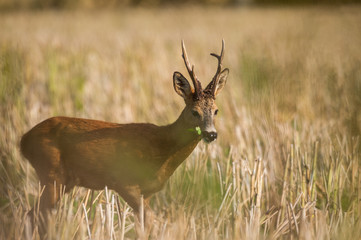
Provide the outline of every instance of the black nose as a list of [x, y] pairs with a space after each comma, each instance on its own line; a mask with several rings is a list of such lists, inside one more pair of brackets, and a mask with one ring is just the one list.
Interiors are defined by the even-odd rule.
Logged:
[[204, 138], [207, 142], [211, 142], [215, 140], [217, 137], [217, 132], [204, 132]]

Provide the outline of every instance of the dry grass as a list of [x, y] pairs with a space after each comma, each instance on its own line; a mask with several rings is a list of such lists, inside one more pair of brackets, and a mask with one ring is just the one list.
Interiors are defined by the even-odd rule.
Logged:
[[[208, 54], [212, 51], [219, 51], [222, 37], [226, 40], [225, 66], [232, 69], [227, 85], [217, 100], [220, 111], [217, 125], [219, 136], [217, 142], [207, 145], [201, 142], [195, 151], [171, 178], [164, 189], [152, 198], [151, 206], [154, 211], [154, 225], [143, 234], [152, 239], [337, 239], [361, 239], [361, 188], [361, 151], [359, 138], [361, 131], [361, 18], [359, 5], [354, 7], [291, 9], [189, 9], [185, 8], [156, 10], [130, 9], [115, 12], [26, 12], [1, 14], [0, 45], [0, 239], [38, 239], [37, 230], [32, 231], [25, 213], [34, 206], [41, 190], [34, 170], [19, 152], [19, 140], [22, 134], [38, 122], [53, 115], [64, 115], [100, 119], [117, 122], [149, 122], [165, 124], [175, 120], [183, 106], [182, 100], [174, 92], [171, 81], [172, 71], [184, 69], [180, 53], [180, 40], [185, 39], [192, 63], [196, 63], [197, 73], [205, 85], [214, 73], [216, 64]], [[135, 237], [134, 222], [131, 209], [112, 191], [92, 191], [77, 187], [71, 194], [64, 195], [56, 210], [48, 218], [48, 234], [51, 239], [131, 239]]]

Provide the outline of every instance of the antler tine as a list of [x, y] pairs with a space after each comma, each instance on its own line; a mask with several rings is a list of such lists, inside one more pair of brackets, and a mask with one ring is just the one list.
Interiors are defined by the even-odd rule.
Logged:
[[184, 60], [187, 70], [192, 80], [194, 88], [195, 88], [195, 93], [194, 97], [197, 99], [199, 98], [200, 92], [202, 88], [201, 89], [201, 85], [196, 76], [194, 70], [194, 65], [192, 65], [192, 68], [189, 62], [188, 57], [185, 46], [183, 39], [182, 42], [182, 56]]
[[[222, 39], [222, 46], [221, 53], [222, 54], [218, 55], [214, 53], [209, 54], [217, 58], [219, 63], [218, 68], [220, 67], [221, 67], [221, 64], [223, 60], [224, 54], [223, 55], [224, 51], [225, 44], [224, 39]], [[218, 71], [218, 70], [217, 68], [217, 73]]]
[[223, 38], [222, 41], [222, 47], [220, 55], [214, 54], [216, 53], [212, 53], [209, 55], [216, 57], [218, 61], [217, 71], [212, 79], [212, 80], [206, 88], [206, 89], [210, 89], [213, 95], [214, 95], [216, 89], [215, 89], [217, 85], [222, 68], [222, 63], [224, 55], [225, 43]]

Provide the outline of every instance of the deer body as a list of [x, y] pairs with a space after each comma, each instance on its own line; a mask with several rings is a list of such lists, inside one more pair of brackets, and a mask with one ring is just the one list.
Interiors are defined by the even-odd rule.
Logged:
[[[170, 125], [161, 127], [151, 124], [118, 124], [86, 119], [59, 117], [54, 117], [44, 121], [25, 134], [21, 142], [21, 148], [23, 153], [29, 160], [36, 170], [41, 182], [49, 188], [53, 188], [55, 180], [59, 187], [63, 185], [66, 191], [70, 190], [76, 185], [94, 189], [102, 189], [106, 186], [117, 191], [134, 209], [138, 211], [138, 202], [141, 193], [146, 200], [153, 193], [159, 191], [170, 176], [184, 159], [193, 151], [200, 139], [196, 132], [187, 131], [186, 126], [181, 126], [181, 122], [176, 122]], [[43, 199], [49, 208], [55, 204], [56, 199]], [[49, 193], [50, 197], [58, 195], [60, 191], [57, 188], [56, 192]]]
[[[189, 64], [184, 45], [182, 43], [183, 57], [194, 85], [194, 90], [182, 74], [175, 72], [173, 76], [173, 83], [176, 92], [185, 99], [186, 106], [176, 121], [168, 126], [157, 126], [153, 124], [143, 123], [118, 124], [94, 120], [64, 117], [56, 117], [50, 118], [38, 124], [22, 137], [20, 146], [23, 154], [29, 161], [36, 171], [41, 183], [46, 188], [40, 200], [41, 211], [45, 211], [54, 206], [60, 196], [61, 188], [65, 186], [65, 191], [70, 191], [75, 185], [95, 189], [102, 189], [106, 186], [118, 192], [123, 199], [137, 212], [139, 211], [141, 195], [147, 201], [152, 194], [161, 190], [166, 181], [176, 169], [191, 153], [202, 138], [209, 143], [217, 137], [214, 126], [214, 116], [217, 112], [214, 101], [217, 94], [224, 86], [228, 73], [228, 68], [221, 72], [221, 60], [223, 56], [223, 42], [221, 56], [217, 56], [219, 63], [216, 75], [204, 91]], [[202, 134], [201, 136], [193, 129], [200, 127]]]

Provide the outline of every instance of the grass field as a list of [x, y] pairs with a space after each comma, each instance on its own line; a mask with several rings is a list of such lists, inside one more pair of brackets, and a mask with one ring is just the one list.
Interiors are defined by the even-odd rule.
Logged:
[[[144, 234], [144, 238], [159, 239], [361, 239], [361, 148], [360, 144], [361, 122], [361, 6], [326, 8], [228, 8], [224, 9], [206, 8], [127, 9], [116, 11], [16, 12], [0, 13], [0, 239], [39, 239], [38, 228], [32, 229], [25, 213], [36, 205], [40, 190], [35, 171], [19, 152], [19, 142], [22, 135], [38, 122], [55, 115], [83, 117], [122, 123], [131, 122], [150, 122], [161, 125], [174, 121], [184, 106], [182, 99], [173, 91], [172, 76], [174, 71], [186, 72], [181, 56], [181, 39], [185, 40], [188, 53], [204, 86], [209, 82], [216, 69], [216, 60], [209, 56], [209, 52], [220, 52], [222, 37], [226, 43], [224, 66], [230, 68], [230, 75], [226, 87], [217, 100], [220, 113], [217, 120], [218, 140], [208, 145], [202, 142], [170, 179], [164, 189], [152, 198], [151, 207], [154, 212], [153, 224]], [[136, 236], [132, 211], [116, 193], [108, 190], [94, 191], [76, 187], [71, 193], [63, 196], [56, 209], [47, 217], [49, 239], [132, 239]]]

